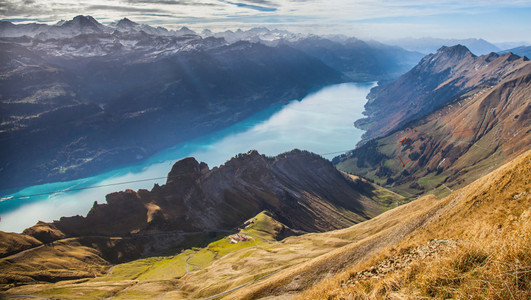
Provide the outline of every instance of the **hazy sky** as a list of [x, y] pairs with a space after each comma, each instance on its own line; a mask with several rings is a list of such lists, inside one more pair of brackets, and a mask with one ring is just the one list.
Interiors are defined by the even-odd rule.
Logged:
[[171, 29], [187, 26], [197, 31], [208, 27], [214, 31], [261, 26], [286, 29], [299, 32], [330, 33], [340, 33], [367, 39], [381, 39], [404, 37], [483, 38], [493, 42], [520, 41], [531, 43], [531, 0], [358, 0], [164, 0], [0, 0], [0, 19], [16, 22], [49, 22], [54, 23], [62, 19], [72, 19], [76, 14], [91, 15], [101, 22], [106, 23], [127, 17], [136, 22], [162, 26]]

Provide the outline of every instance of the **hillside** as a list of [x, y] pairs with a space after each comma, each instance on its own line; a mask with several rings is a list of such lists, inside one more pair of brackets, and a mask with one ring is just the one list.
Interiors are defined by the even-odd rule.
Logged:
[[[254, 218], [254, 223], [239, 232], [254, 239], [230, 246], [226, 238], [201, 249], [187, 250], [174, 257], [154, 258], [115, 266], [108, 275], [86, 281], [69, 281], [53, 284], [28, 285], [9, 289], [7, 295], [29, 295], [61, 298], [66, 296], [83, 298], [88, 296], [125, 298], [136, 297], [159, 297], [163, 299], [181, 299], [205, 297], [215, 297], [229, 299], [253, 299], [276, 296], [287, 298], [298, 296], [302, 299], [314, 299], [380, 295], [410, 297], [436, 296], [445, 297], [459, 296], [472, 291], [483, 297], [513, 295], [523, 298], [530, 295], [528, 270], [531, 265], [530, 248], [531, 151], [527, 151], [511, 162], [443, 199], [430, 195], [393, 209], [372, 219], [341, 230], [289, 237], [277, 242], [272, 236], [282, 225], [271, 219], [271, 214], [263, 213]], [[486, 288], [479, 288], [485, 280]]]
[[[459, 62], [452, 72], [464, 74], [452, 76], [460, 79], [446, 81], [437, 87], [436, 91], [448, 90], [453, 91], [456, 86], [463, 91], [452, 98], [447, 98], [447, 104], [431, 113], [400, 126], [414, 110], [409, 109], [415, 98], [424, 106], [442, 92], [412, 92], [411, 98], [399, 98], [410, 104], [398, 109], [387, 118], [397, 121], [375, 130], [390, 133], [369, 141], [347, 154], [334, 159], [335, 166], [346, 172], [359, 175], [391, 188], [404, 195], [418, 195], [435, 189], [436, 194], [446, 195], [454, 189], [464, 186], [527, 150], [531, 144], [531, 62], [512, 54], [497, 55], [493, 53], [487, 57], [474, 58], [462, 48], [456, 48], [452, 53], [458, 50], [466, 52], [443, 59]], [[407, 76], [381, 90], [374, 93], [387, 95], [417, 84], [422, 89], [422, 78], [411, 78]], [[470, 70], [475, 65], [481, 72], [470, 78]], [[480, 62], [490, 62], [482, 68]], [[439, 65], [439, 61], [433, 61], [434, 66]]]
[[337, 299], [350, 298], [422, 298], [426, 297], [447, 298], [527, 299], [531, 298], [531, 225], [531, 151], [527, 151], [514, 160], [462, 189], [455, 191], [441, 201], [437, 201], [438, 211], [425, 225], [416, 230], [402, 241], [376, 255], [369, 261], [353, 266], [350, 270], [330, 278], [301, 295], [300, 299], [317, 298]]
[[[207, 165], [192, 158], [183, 159], [175, 164], [169, 173], [166, 185], [155, 185], [152, 190], [127, 191], [108, 194], [106, 203], [100, 205], [96, 202], [87, 216], [64, 217], [52, 223], [41, 222], [19, 234], [2, 234], [12, 241], [5, 246], [4, 257], [0, 264], [5, 271], [1, 277], [1, 284], [22, 284], [41, 281], [48, 282], [99, 275], [111, 265], [154, 255], [171, 254], [193, 247], [201, 247], [218, 238], [238, 232], [238, 228], [247, 220], [266, 210], [273, 216], [279, 230], [273, 237], [280, 238], [312, 232], [320, 232], [347, 227], [374, 217], [386, 209], [395, 206], [401, 197], [358, 178], [352, 178], [337, 171], [329, 161], [312, 153], [296, 150], [274, 157], [266, 157], [254, 151], [239, 155], [221, 166], [210, 170]], [[42, 265], [48, 266], [43, 271]]]
[[364, 136], [366, 140], [386, 135], [400, 128], [408, 123], [428, 115], [436, 110], [454, 102], [467, 93], [478, 92], [509, 80], [513, 80], [531, 72], [531, 64], [527, 58], [518, 56], [511, 53], [500, 55], [494, 53], [477, 57], [464, 46], [458, 45], [451, 47], [442, 47], [434, 54], [424, 57], [419, 64], [395, 81], [374, 88], [368, 96], [368, 101], [365, 106], [367, 118], [357, 121], [356, 125], [367, 130]]

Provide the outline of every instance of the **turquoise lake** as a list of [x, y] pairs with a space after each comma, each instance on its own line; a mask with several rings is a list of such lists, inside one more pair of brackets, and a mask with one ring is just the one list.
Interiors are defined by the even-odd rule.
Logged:
[[[165, 177], [175, 162], [183, 158], [193, 156], [199, 161], [205, 162], [211, 167], [218, 166], [239, 153], [245, 153], [252, 149], [257, 150], [262, 154], [273, 156], [296, 148], [311, 151], [329, 159], [355, 147], [364, 131], [354, 127], [353, 122], [363, 117], [363, 107], [366, 102], [366, 96], [375, 83], [346, 83], [326, 87], [299, 100], [295, 100], [286, 105], [272, 107], [227, 128], [174, 146], [158, 153], [149, 158], [122, 168], [85, 178], [66, 182], [59, 182], [27, 187], [13, 194], [1, 194], [0, 211], [0, 230], [10, 232], [20, 232], [40, 220], [49, 222], [58, 219], [62, 216], [86, 215], [95, 201], [104, 203], [106, 194], [127, 189], [151, 189], [155, 183], [161, 184], [165, 183]], [[52, 192], [61, 191], [46, 195], [26, 197], [25, 196]], [[86, 187], [92, 188], [74, 191], [67, 191]], [[146, 181], [134, 182], [145, 179], [151, 179]], [[24, 197], [15, 199], [9, 197]]]

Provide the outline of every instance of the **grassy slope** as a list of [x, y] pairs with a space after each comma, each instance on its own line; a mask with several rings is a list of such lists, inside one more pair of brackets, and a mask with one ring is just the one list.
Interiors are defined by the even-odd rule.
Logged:
[[[419, 298], [426, 297], [449, 298], [529, 299], [531, 295], [531, 150], [513, 161], [462, 189], [455, 191], [441, 201], [439, 212], [424, 226], [415, 231], [405, 239], [382, 252], [363, 265], [353, 266], [351, 270], [344, 272], [322, 282], [301, 295], [301, 299], [316, 298], [326, 298], [330, 299], [349, 298], [363, 299], [374, 298]], [[453, 249], [443, 251], [430, 258], [414, 258], [405, 268], [391, 267], [391, 271], [360, 280], [351, 280], [365, 270], [374, 270], [374, 266], [388, 257], [396, 258], [398, 254], [404, 253], [413, 248], [422, 246], [434, 239], [443, 239], [455, 241], [458, 245]]]
[[2, 271], [0, 275], [0, 285], [3, 287], [8, 287], [21, 282], [28, 283], [53, 280], [63, 280], [87, 277], [92, 277], [103, 274], [110, 267], [108, 263], [100, 257], [97, 250], [82, 245], [74, 239], [72, 240], [54, 242], [56, 243], [38, 246], [37, 251], [29, 251], [13, 255], [0, 259], [0, 268]]
[[[242, 287], [219, 297], [248, 299], [274, 295], [291, 295], [303, 292], [302, 298], [348, 297], [357, 293], [363, 297], [395, 294], [410, 297], [451, 295], [458, 297], [475, 290], [483, 292], [482, 296], [502, 298], [511, 293], [525, 296], [529, 292], [528, 279], [530, 264], [530, 237], [531, 150], [517, 159], [483, 178], [441, 200], [431, 194], [388, 211], [370, 220], [345, 229], [323, 233], [289, 237], [281, 241], [274, 240], [282, 225], [264, 214], [258, 215], [258, 221], [243, 232], [254, 238], [250, 241], [234, 245], [226, 239], [217, 241], [202, 249], [187, 250], [174, 257], [151, 258], [117, 266], [106, 276], [82, 282], [76, 281], [53, 284], [25, 286], [11, 289], [8, 294], [47, 296], [62, 298], [116, 297], [126, 299], [142, 298], [159, 296], [163, 299], [196, 298], [217, 295], [231, 289]], [[366, 283], [341, 285], [357, 272], [362, 271], [386, 257], [401, 254], [406, 250], [422, 245], [435, 238], [457, 240], [457, 248], [442, 258], [425, 258], [412, 263], [410, 269], [399, 269], [386, 275], [384, 280], [369, 279]], [[186, 270], [191, 271], [179, 278]]]
[[373, 194], [371, 199], [375, 201], [386, 211], [393, 208], [405, 203], [406, 198], [388, 189], [376, 184], [372, 183], [361, 177], [345, 173], [344, 174], [350, 177], [354, 182], [360, 181], [370, 186]]
[[15, 233], [11, 233], [0, 231], [0, 257], [4, 257], [39, 245], [43, 243], [28, 235]]
[[[107, 297], [111, 296], [127, 298], [136, 297], [143, 298], [162, 294], [170, 298], [210, 296], [246, 284], [289, 267], [298, 265], [318, 256], [348, 244], [352, 237], [348, 234], [340, 234], [336, 237], [314, 234], [309, 234], [299, 237], [291, 237], [278, 242], [276, 238], [283, 235], [286, 227], [264, 212], [256, 216], [255, 224], [242, 230], [243, 234], [252, 237], [249, 241], [231, 244], [226, 237], [216, 241], [203, 248], [192, 248], [172, 256], [146, 258], [114, 266], [107, 275], [86, 281], [61, 282], [54, 284], [23, 286], [7, 291], [13, 294], [27, 294], [58, 297]], [[364, 187], [374, 189], [374, 198], [380, 203], [389, 208], [401, 201], [403, 197], [355, 177], [352, 179], [364, 181]]]
[[265, 243], [272, 243], [279, 232], [282, 228], [282, 224], [276, 222], [268, 213], [264, 212], [256, 216], [256, 221], [254, 225], [240, 231], [253, 239], [233, 245], [227, 237], [211, 243], [204, 248], [196, 248], [185, 250], [175, 256], [161, 257], [151, 257], [113, 266], [106, 275], [90, 280], [84, 280], [66, 281], [55, 284], [40, 284], [15, 288], [8, 292], [19, 294], [34, 294], [42, 296], [47, 296], [71, 298], [104, 297], [116, 296], [127, 298], [138, 296], [142, 298], [152, 296], [166, 289], [175, 289], [176, 280], [190, 272], [195, 272], [202, 269], [228, 254], [240, 250], [258, 246]]
[[[464, 96], [457, 102], [443, 108], [424, 118], [405, 127], [404, 129], [375, 140], [375, 146], [358, 149], [356, 155], [341, 159], [337, 166], [340, 170], [368, 178], [381, 185], [385, 185], [394, 191], [408, 197], [429, 192], [439, 196], [447, 196], [451, 191], [462, 187], [483, 176], [527, 150], [531, 141], [529, 134], [531, 124], [527, 117], [530, 103], [528, 96], [531, 86], [528, 76], [489, 88], [475, 90]], [[412, 159], [404, 168], [398, 157], [399, 155], [405, 161]], [[404, 138], [408, 138], [412, 145], [399, 143]], [[358, 163], [359, 156], [363, 162]], [[371, 161], [370, 157], [378, 157]], [[416, 152], [419, 156], [411, 155]]]

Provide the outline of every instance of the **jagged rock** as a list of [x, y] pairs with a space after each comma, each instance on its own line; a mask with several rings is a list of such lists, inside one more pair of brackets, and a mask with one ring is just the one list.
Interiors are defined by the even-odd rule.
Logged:
[[368, 185], [362, 181], [354, 182], [336, 170], [330, 162], [317, 155], [303, 151], [296, 150], [274, 157], [267, 157], [254, 151], [234, 157], [218, 168], [210, 170], [206, 164], [197, 162], [194, 158], [186, 158], [175, 163], [168, 175], [167, 184], [160, 186], [156, 185], [152, 190], [127, 191], [107, 194], [107, 203], [101, 204], [95, 203], [86, 217], [64, 217], [52, 224], [68, 236], [98, 236], [127, 235], [151, 232], [181, 231], [188, 232], [234, 228], [263, 210], [268, 210], [275, 214], [280, 221], [292, 229], [308, 232], [324, 231], [346, 227], [369, 218], [379, 213], [380, 207], [369, 198]]

